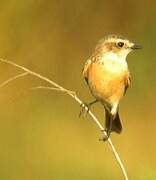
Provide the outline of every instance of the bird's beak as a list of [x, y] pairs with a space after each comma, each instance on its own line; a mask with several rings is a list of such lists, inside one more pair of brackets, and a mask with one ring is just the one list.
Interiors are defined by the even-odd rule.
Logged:
[[133, 44], [131, 47], [132, 50], [142, 49], [142, 46], [138, 44]]

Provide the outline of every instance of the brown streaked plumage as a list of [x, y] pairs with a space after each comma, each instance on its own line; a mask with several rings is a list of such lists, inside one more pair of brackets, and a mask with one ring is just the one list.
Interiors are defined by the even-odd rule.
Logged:
[[99, 41], [92, 55], [86, 62], [83, 69], [83, 75], [88, 85], [93, 96], [104, 106], [105, 110], [105, 115], [106, 119], [105, 124], [105, 129], [107, 133], [107, 137], [104, 137], [104, 140], [107, 140], [109, 136], [112, 131], [119, 133], [122, 131], [122, 127], [118, 112], [118, 108], [120, 100], [124, 95], [130, 83], [130, 77], [128, 67], [126, 60], [126, 55], [134, 49], [139, 49], [139, 46], [131, 42], [127, 39], [120, 36], [110, 35]]

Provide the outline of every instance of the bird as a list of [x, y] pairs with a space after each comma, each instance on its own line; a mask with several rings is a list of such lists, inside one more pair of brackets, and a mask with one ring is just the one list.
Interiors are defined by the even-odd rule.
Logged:
[[131, 81], [130, 73], [126, 59], [127, 55], [134, 50], [140, 49], [142, 48], [140, 45], [133, 42], [122, 36], [112, 34], [114, 35], [108, 35], [106, 36], [98, 42], [93, 53], [87, 60], [83, 68], [83, 76], [86, 82], [89, 87], [91, 93], [96, 100], [87, 104], [83, 103], [82, 107], [88, 107], [88, 111], [90, 106], [99, 101], [103, 105], [105, 112], [105, 124], [104, 130], [106, 135], [101, 140], [105, 141], [109, 139], [111, 132], [115, 132], [119, 134], [122, 132], [122, 124], [119, 115], [119, 105], [120, 101], [125, 94], [127, 90], [130, 85]]

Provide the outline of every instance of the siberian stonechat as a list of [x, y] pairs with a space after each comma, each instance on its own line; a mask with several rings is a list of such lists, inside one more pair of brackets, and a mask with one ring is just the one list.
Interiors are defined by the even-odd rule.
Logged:
[[93, 96], [97, 99], [89, 105], [99, 101], [104, 106], [105, 112], [105, 130], [108, 136], [102, 140], [107, 140], [111, 132], [121, 133], [122, 129], [122, 125], [120, 120], [118, 111], [120, 99], [125, 95], [126, 91], [130, 84], [130, 75], [128, 67], [126, 60], [127, 55], [133, 50], [142, 48], [141, 46], [134, 43], [123, 37], [115, 35], [110, 35], [100, 40], [91, 56], [86, 62], [83, 69], [83, 76], [85, 79]]

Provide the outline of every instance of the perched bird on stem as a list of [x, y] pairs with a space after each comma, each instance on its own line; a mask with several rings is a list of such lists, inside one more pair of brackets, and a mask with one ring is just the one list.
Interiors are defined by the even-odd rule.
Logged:
[[82, 107], [88, 107], [93, 104], [97, 102], [101, 102], [104, 107], [105, 111], [105, 129], [107, 136], [103, 137], [104, 142], [109, 138], [111, 132], [121, 133], [122, 129], [122, 126], [118, 111], [119, 107], [119, 103], [121, 99], [125, 94], [127, 89], [130, 84], [130, 75], [128, 67], [126, 60], [127, 55], [133, 50], [140, 49], [141, 47], [140, 45], [136, 44], [121, 36], [114, 35], [110, 35], [100, 40], [91, 56], [86, 62], [83, 69], [83, 76], [85, 79], [93, 96], [95, 97], [95, 101], [88, 104], [82, 104]]

